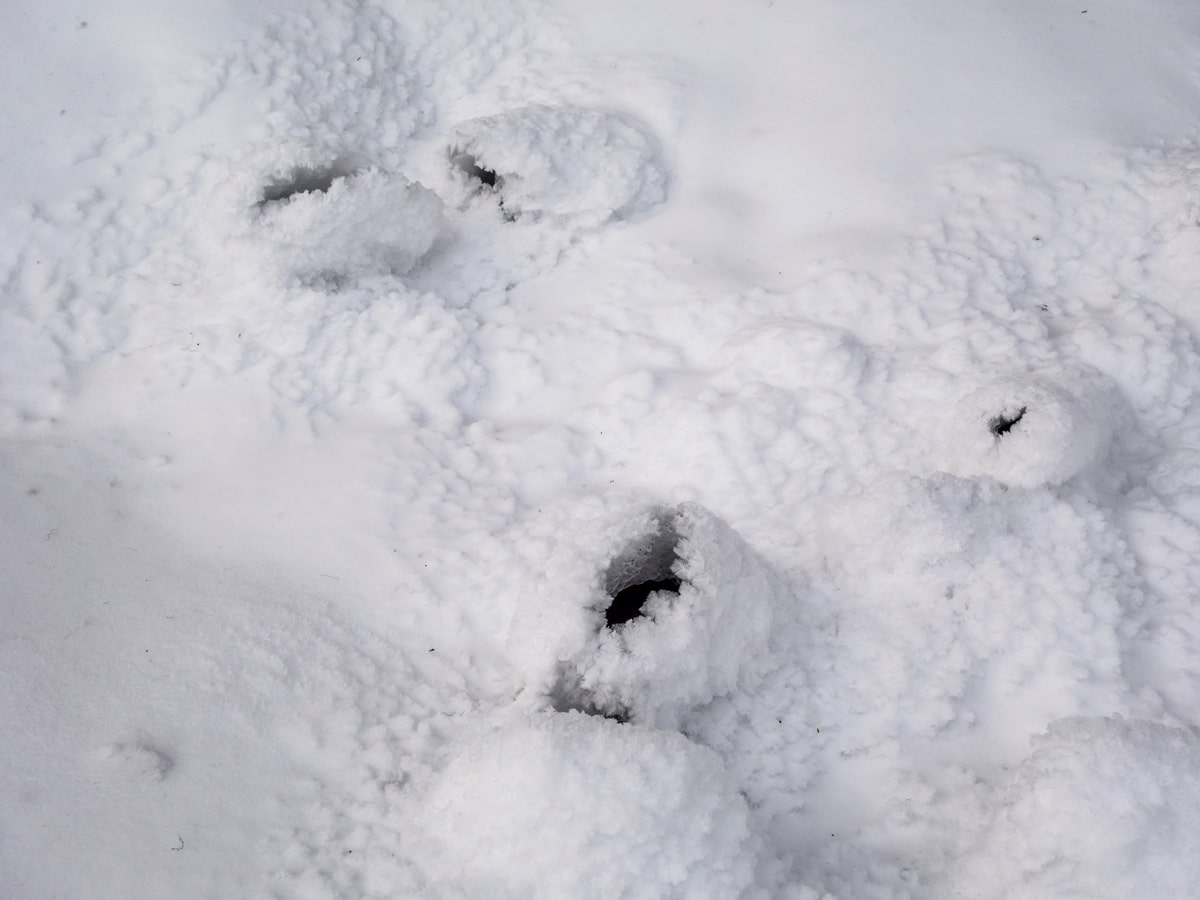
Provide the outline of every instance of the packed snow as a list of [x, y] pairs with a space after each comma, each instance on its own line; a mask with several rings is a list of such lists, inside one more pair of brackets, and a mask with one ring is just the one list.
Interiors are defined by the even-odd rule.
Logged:
[[26, 2], [6, 21], [0, 197], [0, 896], [14, 900], [184, 898], [753, 898], [795, 900], [1200, 897], [1200, 6], [1187, 2], [877, 2], [478, 0], [317, 0], [164, 4], [119, 0], [100, 9]]

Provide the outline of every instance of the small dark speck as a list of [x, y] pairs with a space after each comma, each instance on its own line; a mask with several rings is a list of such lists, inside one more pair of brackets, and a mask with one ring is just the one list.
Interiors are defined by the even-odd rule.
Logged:
[[435, 652], [435, 648], [430, 648], [428, 652]]
[[88, 26], [88, 22], [85, 20], [81, 20], [77, 26], [81, 29], [86, 29]]

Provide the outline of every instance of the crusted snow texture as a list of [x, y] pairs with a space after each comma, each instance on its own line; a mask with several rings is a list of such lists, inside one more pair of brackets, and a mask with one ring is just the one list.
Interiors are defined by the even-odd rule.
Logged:
[[675, 575], [674, 568], [677, 561], [677, 547], [680, 539], [674, 528], [673, 517], [668, 514], [656, 518], [656, 530], [642, 539], [634, 542], [610, 562], [605, 575], [605, 590], [611, 596], [639, 583], [666, 580]]
[[1114, 719], [1066, 719], [1051, 726], [1047, 734], [1034, 740], [1035, 753], [1016, 770], [1002, 790], [987, 830], [977, 846], [964, 859], [944, 895], [949, 897], [990, 898], [1022, 897], [1028, 900], [1119, 898], [1181, 898], [1194, 896], [1200, 881], [1200, 739], [1194, 731], [1137, 721]]
[[[697, 503], [684, 503], [676, 509], [652, 511], [598, 528], [581, 527], [581, 534], [599, 533], [595, 544], [565, 542], [554, 553], [543, 574], [529, 586], [514, 620], [509, 645], [513, 658], [526, 675], [528, 690], [559, 705], [615, 714], [663, 727], [676, 727], [689, 710], [754, 681], [758, 663], [767, 647], [775, 608], [791, 601], [787, 584], [723, 521]], [[680, 580], [679, 592], [660, 591], [650, 594], [639, 617], [615, 627], [605, 627], [604, 611], [617, 591], [634, 582], [660, 579], [669, 573]]]
[[652, 208], [666, 200], [667, 179], [657, 142], [642, 124], [623, 114], [581, 107], [534, 105], [458, 123], [451, 132], [450, 149], [453, 156], [472, 159], [479, 168], [496, 173], [498, 190], [507, 213], [547, 214], [603, 221], [611, 217], [626, 218]]
[[427, 872], [434, 895], [504, 898], [739, 898], [772, 896], [756, 884], [760, 844], [749, 828], [746, 804], [731, 785], [718, 756], [680, 736], [573, 713], [521, 716], [463, 745], [432, 784], [420, 813], [422, 829], [432, 842]]

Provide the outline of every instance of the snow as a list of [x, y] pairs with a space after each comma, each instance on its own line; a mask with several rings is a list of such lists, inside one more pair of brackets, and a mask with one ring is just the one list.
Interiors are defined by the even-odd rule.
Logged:
[[[421, 813], [427, 820], [432, 876], [439, 884], [459, 881], [467, 896], [655, 897], [701, 895], [745, 897], [763, 894], [754, 888], [758, 843], [751, 832], [746, 804], [729, 783], [718, 756], [673, 732], [642, 730], [573, 712], [505, 723], [495, 732], [470, 740], [435, 780]], [[531, 834], [553, 835], [553, 840], [529, 841]]]
[[1186, 898], [1200, 893], [1200, 610], [1200, 359], [1195, 346], [1200, 249], [1200, 10], [1187, 3], [816, 3], [314, 0], [290, 4], [120, 2], [93, 11], [58, 3], [15, 11], [4, 34], [0, 299], [0, 893], [9, 898], [338, 897]]
[[449, 144], [453, 161], [461, 159], [469, 174], [474, 167], [491, 173], [494, 188], [506, 212], [514, 217], [543, 215], [586, 218], [601, 223], [612, 217], [624, 218], [643, 213], [666, 199], [666, 177], [653, 139], [644, 129], [614, 113], [571, 107], [531, 106], [460, 123], [452, 129]]
[[[766, 652], [776, 608], [795, 605], [786, 584], [722, 521], [695, 503], [686, 503], [676, 509], [626, 514], [626, 521], [610, 521], [612, 513], [588, 522], [577, 509], [572, 517], [585, 536], [602, 538], [597, 544], [560, 541], [541, 574], [523, 588], [508, 640], [511, 659], [524, 670], [526, 701], [560, 710], [580, 709], [675, 730], [687, 712], [735, 691], [753, 691], [755, 662]], [[656, 585], [636, 610], [636, 617], [604, 615], [616, 597], [630, 586]]]

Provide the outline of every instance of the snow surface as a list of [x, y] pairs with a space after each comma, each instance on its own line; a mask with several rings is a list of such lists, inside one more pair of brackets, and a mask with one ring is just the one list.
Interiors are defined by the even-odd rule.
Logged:
[[[119, 0], [99, 8], [23, 3], [5, 20], [0, 282], [0, 896], [16, 900], [244, 897], [1185, 898], [1200, 895], [1200, 227], [1200, 7], [1188, 2], [880, 2], [473, 0], [154, 3]], [[609, 626], [613, 594], [653, 582], [637, 617]]]

